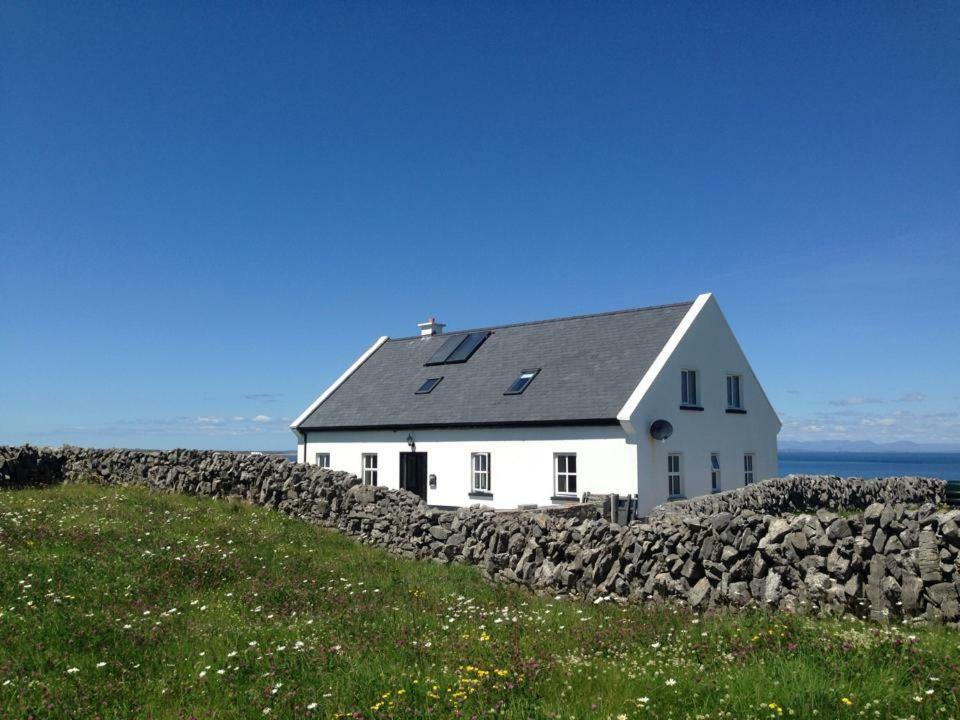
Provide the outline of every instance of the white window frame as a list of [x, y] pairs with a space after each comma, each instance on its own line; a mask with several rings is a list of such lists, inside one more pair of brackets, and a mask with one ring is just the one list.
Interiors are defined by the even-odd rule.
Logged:
[[[490, 452], [475, 452], [470, 454], [471, 472], [471, 493], [487, 495], [492, 494], [492, 490], [490, 466]], [[478, 463], [482, 464], [482, 467], [478, 467]]]
[[[330, 452], [315, 452], [315, 465], [318, 467], [328, 469], [330, 468]], [[323, 464], [321, 458], [325, 458], [325, 464]]]
[[[670, 499], [683, 497], [683, 459], [681, 453], [669, 453], [667, 456], [667, 468], [668, 496]], [[673, 468], [673, 460], [676, 459], [676, 469]]]
[[378, 455], [375, 453], [362, 453], [361, 458], [361, 474], [363, 485], [377, 486], [378, 482]]
[[755, 453], [744, 453], [744, 486], [755, 484]]
[[722, 481], [720, 457], [719, 453], [711, 453], [710, 458], [711, 486], [711, 492], [716, 493], [721, 492], [722, 488]]
[[700, 407], [698, 371], [694, 369], [689, 368], [681, 370], [681, 406], [686, 407]]
[[[744, 410], [743, 393], [743, 384], [742, 375], [734, 373], [729, 373], [726, 377], [726, 387], [727, 409], [736, 410]], [[733, 396], [733, 381], [736, 380], [736, 397]]]
[[[556, 496], [571, 497], [577, 497], [578, 473], [576, 453], [554, 453], [554, 488]], [[569, 458], [574, 460], [574, 469], [570, 471]], [[564, 470], [560, 471], [561, 457], [564, 461]], [[571, 488], [571, 478], [573, 487]], [[563, 485], [561, 490], [561, 480]]]

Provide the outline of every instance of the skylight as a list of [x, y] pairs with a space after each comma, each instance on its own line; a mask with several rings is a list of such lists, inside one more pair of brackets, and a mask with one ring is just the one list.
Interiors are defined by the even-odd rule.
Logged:
[[427, 394], [431, 392], [441, 381], [444, 378], [440, 377], [426, 379], [416, 392], [415, 390], [415, 394]]
[[464, 334], [451, 335], [425, 364], [426, 366], [446, 364], [465, 363], [490, 334], [489, 330]]
[[515, 395], [523, 393], [528, 386], [540, 371], [539, 367], [538, 369], [530, 369], [522, 370], [518, 377], [503, 394], [507, 395]]

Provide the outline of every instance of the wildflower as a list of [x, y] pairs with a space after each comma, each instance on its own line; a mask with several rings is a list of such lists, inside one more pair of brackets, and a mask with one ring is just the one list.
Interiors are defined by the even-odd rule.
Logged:
[[66, 670], [67, 674], [74, 674], [78, 672], [79, 672], [79, 668], [75, 667], [73, 667]]
[[310, 702], [306, 707], [307, 710], [314, 710], [319, 705], [315, 702]]
[[666, 682], [665, 684], [668, 686], [672, 686], [676, 685], [677, 681], [673, 678], [669, 678]]
[[100, 663], [99, 661], [96, 665], [97, 668], [101, 668], [105, 666], [106, 664], [106, 662], [102, 661]]
[[851, 706], [853, 704], [851, 700], [847, 697], [843, 697], [840, 702], [847, 706]]
[[206, 676], [206, 670], [204, 670], [199, 673], [199, 677], [202, 678]]

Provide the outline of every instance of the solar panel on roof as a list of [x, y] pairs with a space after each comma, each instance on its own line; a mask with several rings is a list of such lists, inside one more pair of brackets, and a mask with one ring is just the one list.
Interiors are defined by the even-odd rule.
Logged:
[[426, 366], [444, 364], [449, 356], [466, 337], [464, 334], [450, 335], [446, 340], [425, 364]]
[[461, 363], [466, 362], [485, 340], [490, 335], [489, 331], [469, 333], [466, 337], [446, 359], [446, 363]]

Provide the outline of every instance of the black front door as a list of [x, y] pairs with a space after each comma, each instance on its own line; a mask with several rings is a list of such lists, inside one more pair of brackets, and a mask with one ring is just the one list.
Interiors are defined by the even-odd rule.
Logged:
[[400, 457], [400, 488], [408, 490], [418, 495], [425, 501], [427, 500], [427, 452], [401, 452]]

